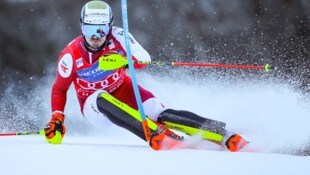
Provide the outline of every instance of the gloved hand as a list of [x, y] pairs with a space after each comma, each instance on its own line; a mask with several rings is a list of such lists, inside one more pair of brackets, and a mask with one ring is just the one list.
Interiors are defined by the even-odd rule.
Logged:
[[113, 52], [109, 52], [99, 58], [99, 67], [101, 70], [105, 70], [105, 71], [109, 70], [113, 70], [123, 68], [127, 66], [128, 62], [126, 58], [126, 57], [123, 56], [117, 53]]
[[65, 118], [64, 114], [55, 112], [52, 115], [50, 122], [40, 131], [42, 135], [44, 135], [48, 143], [55, 144], [61, 144], [66, 131], [66, 129], [64, 123], [64, 118]]

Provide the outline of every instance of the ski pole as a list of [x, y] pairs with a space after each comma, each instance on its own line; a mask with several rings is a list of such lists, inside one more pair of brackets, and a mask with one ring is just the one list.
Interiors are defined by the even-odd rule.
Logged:
[[207, 63], [200, 63], [182, 62], [170, 62], [152, 61], [137, 61], [134, 63], [139, 64], [158, 65], [163, 65], [180, 66], [199, 67], [206, 67], [223, 68], [242, 69], [261, 69], [266, 71], [267, 72], [271, 69], [272, 69], [269, 64], [263, 65], [264, 66], [256, 65], [247, 65], [229, 64], [225, 64]]
[[[242, 69], [259, 69], [264, 70], [267, 72], [274, 68], [269, 65], [270, 64], [262, 65], [249, 65], [229, 64], [224, 64], [208, 63], [204, 63], [184, 62], [175, 62], [151, 61], [135, 61], [134, 64], [140, 64], [155, 65], [159, 65], [159, 66], [163, 65], [178, 66], [199, 67], [206, 67], [221, 68]], [[100, 69], [105, 70], [111, 70], [123, 67], [127, 65], [128, 65], [128, 60], [117, 54], [112, 54], [105, 57], [100, 57], [99, 61], [99, 65]]]
[[141, 118], [141, 121], [145, 137], [146, 141], [149, 141], [150, 139], [150, 135], [151, 135], [147, 120], [145, 115], [141, 97], [136, 78], [135, 74], [135, 70], [133, 64], [132, 55], [130, 46], [129, 29], [128, 24], [127, 5], [127, 0], [121, 0], [123, 26], [124, 30], [124, 37], [126, 49], [127, 57], [128, 57], [127, 62], [128, 60], [127, 64], [129, 68], [130, 75], [132, 80], [132, 85], [133, 87], [136, 100], [136, 101]]
[[7, 133], [0, 133], [0, 136], [14, 136], [29, 135], [39, 135], [40, 133], [40, 131], [36, 131], [30, 132], [24, 131], [26, 132], [21, 132]]

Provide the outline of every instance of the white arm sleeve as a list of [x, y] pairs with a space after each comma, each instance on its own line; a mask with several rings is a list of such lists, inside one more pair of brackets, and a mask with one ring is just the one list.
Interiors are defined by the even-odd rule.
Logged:
[[[130, 43], [131, 52], [133, 57], [134, 57], [139, 61], [151, 61], [151, 58], [148, 52], [135, 40], [133, 36], [129, 33]], [[126, 50], [125, 48], [126, 48], [124, 36], [124, 30], [121, 28], [113, 26], [112, 34], [120, 43], [122, 47]]]

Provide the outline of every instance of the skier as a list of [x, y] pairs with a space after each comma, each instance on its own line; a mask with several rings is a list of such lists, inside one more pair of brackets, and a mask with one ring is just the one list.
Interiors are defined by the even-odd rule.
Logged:
[[[218, 121], [205, 118], [188, 111], [170, 109], [166, 109], [156, 98], [151, 92], [139, 86], [139, 90], [141, 98], [151, 134], [151, 138], [146, 138], [140, 117], [137, 113], [138, 106], [137, 106], [131, 79], [126, 73], [126, 67], [118, 68], [114, 70], [101, 70], [99, 67], [99, 57], [121, 58], [126, 59], [124, 35], [124, 30], [113, 25], [113, 14], [110, 6], [106, 3], [102, 1], [90, 1], [84, 5], [81, 11], [80, 21], [82, 34], [69, 43], [61, 52], [58, 60], [57, 73], [55, 81], [52, 88], [51, 97], [51, 101], [52, 115], [50, 120], [43, 130], [47, 141], [53, 144], [61, 144], [66, 131], [64, 123], [65, 118], [64, 111], [66, 103], [66, 96], [69, 86], [73, 83], [83, 116], [91, 123], [99, 127], [104, 127], [108, 126], [112, 123], [128, 130], [144, 140], [149, 140], [150, 145], [154, 150], [169, 149], [176, 147], [182, 148], [183, 138], [169, 129], [179, 130], [188, 135], [201, 134], [202, 139], [211, 141], [221, 145], [231, 151], [238, 151], [248, 143], [238, 134], [230, 134], [225, 128], [225, 123]], [[149, 54], [129, 33], [132, 56], [134, 61], [150, 61], [151, 59]], [[143, 64], [135, 64], [134, 66], [137, 70], [146, 66]]]

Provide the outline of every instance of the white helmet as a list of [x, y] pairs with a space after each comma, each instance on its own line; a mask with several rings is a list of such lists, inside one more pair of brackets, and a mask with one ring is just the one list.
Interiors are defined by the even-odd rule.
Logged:
[[111, 26], [113, 22], [113, 14], [110, 6], [106, 3], [102, 1], [90, 1], [84, 5], [81, 11], [81, 15], [80, 19], [81, 23], [88, 24], [100, 25], [104, 25], [107, 24]]
[[[110, 6], [106, 3], [102, 1], [90, 1], [84, 5], [81, 11], [80, 21], [81, 23], [81, 28], [84, 40], [84, 43], [87, 49], [92, 52], [95, 52], [101, 49], [106, 45], [108, 44], [109, 37], [112, 29], [113, 19], [113, 14]], [[93, 48], [86, 42], [85, 37], [90, 38], [95, 35], [99, 38], [105, 37], [106, 35], [106, 41], [100, 48], [96, 49]]]

